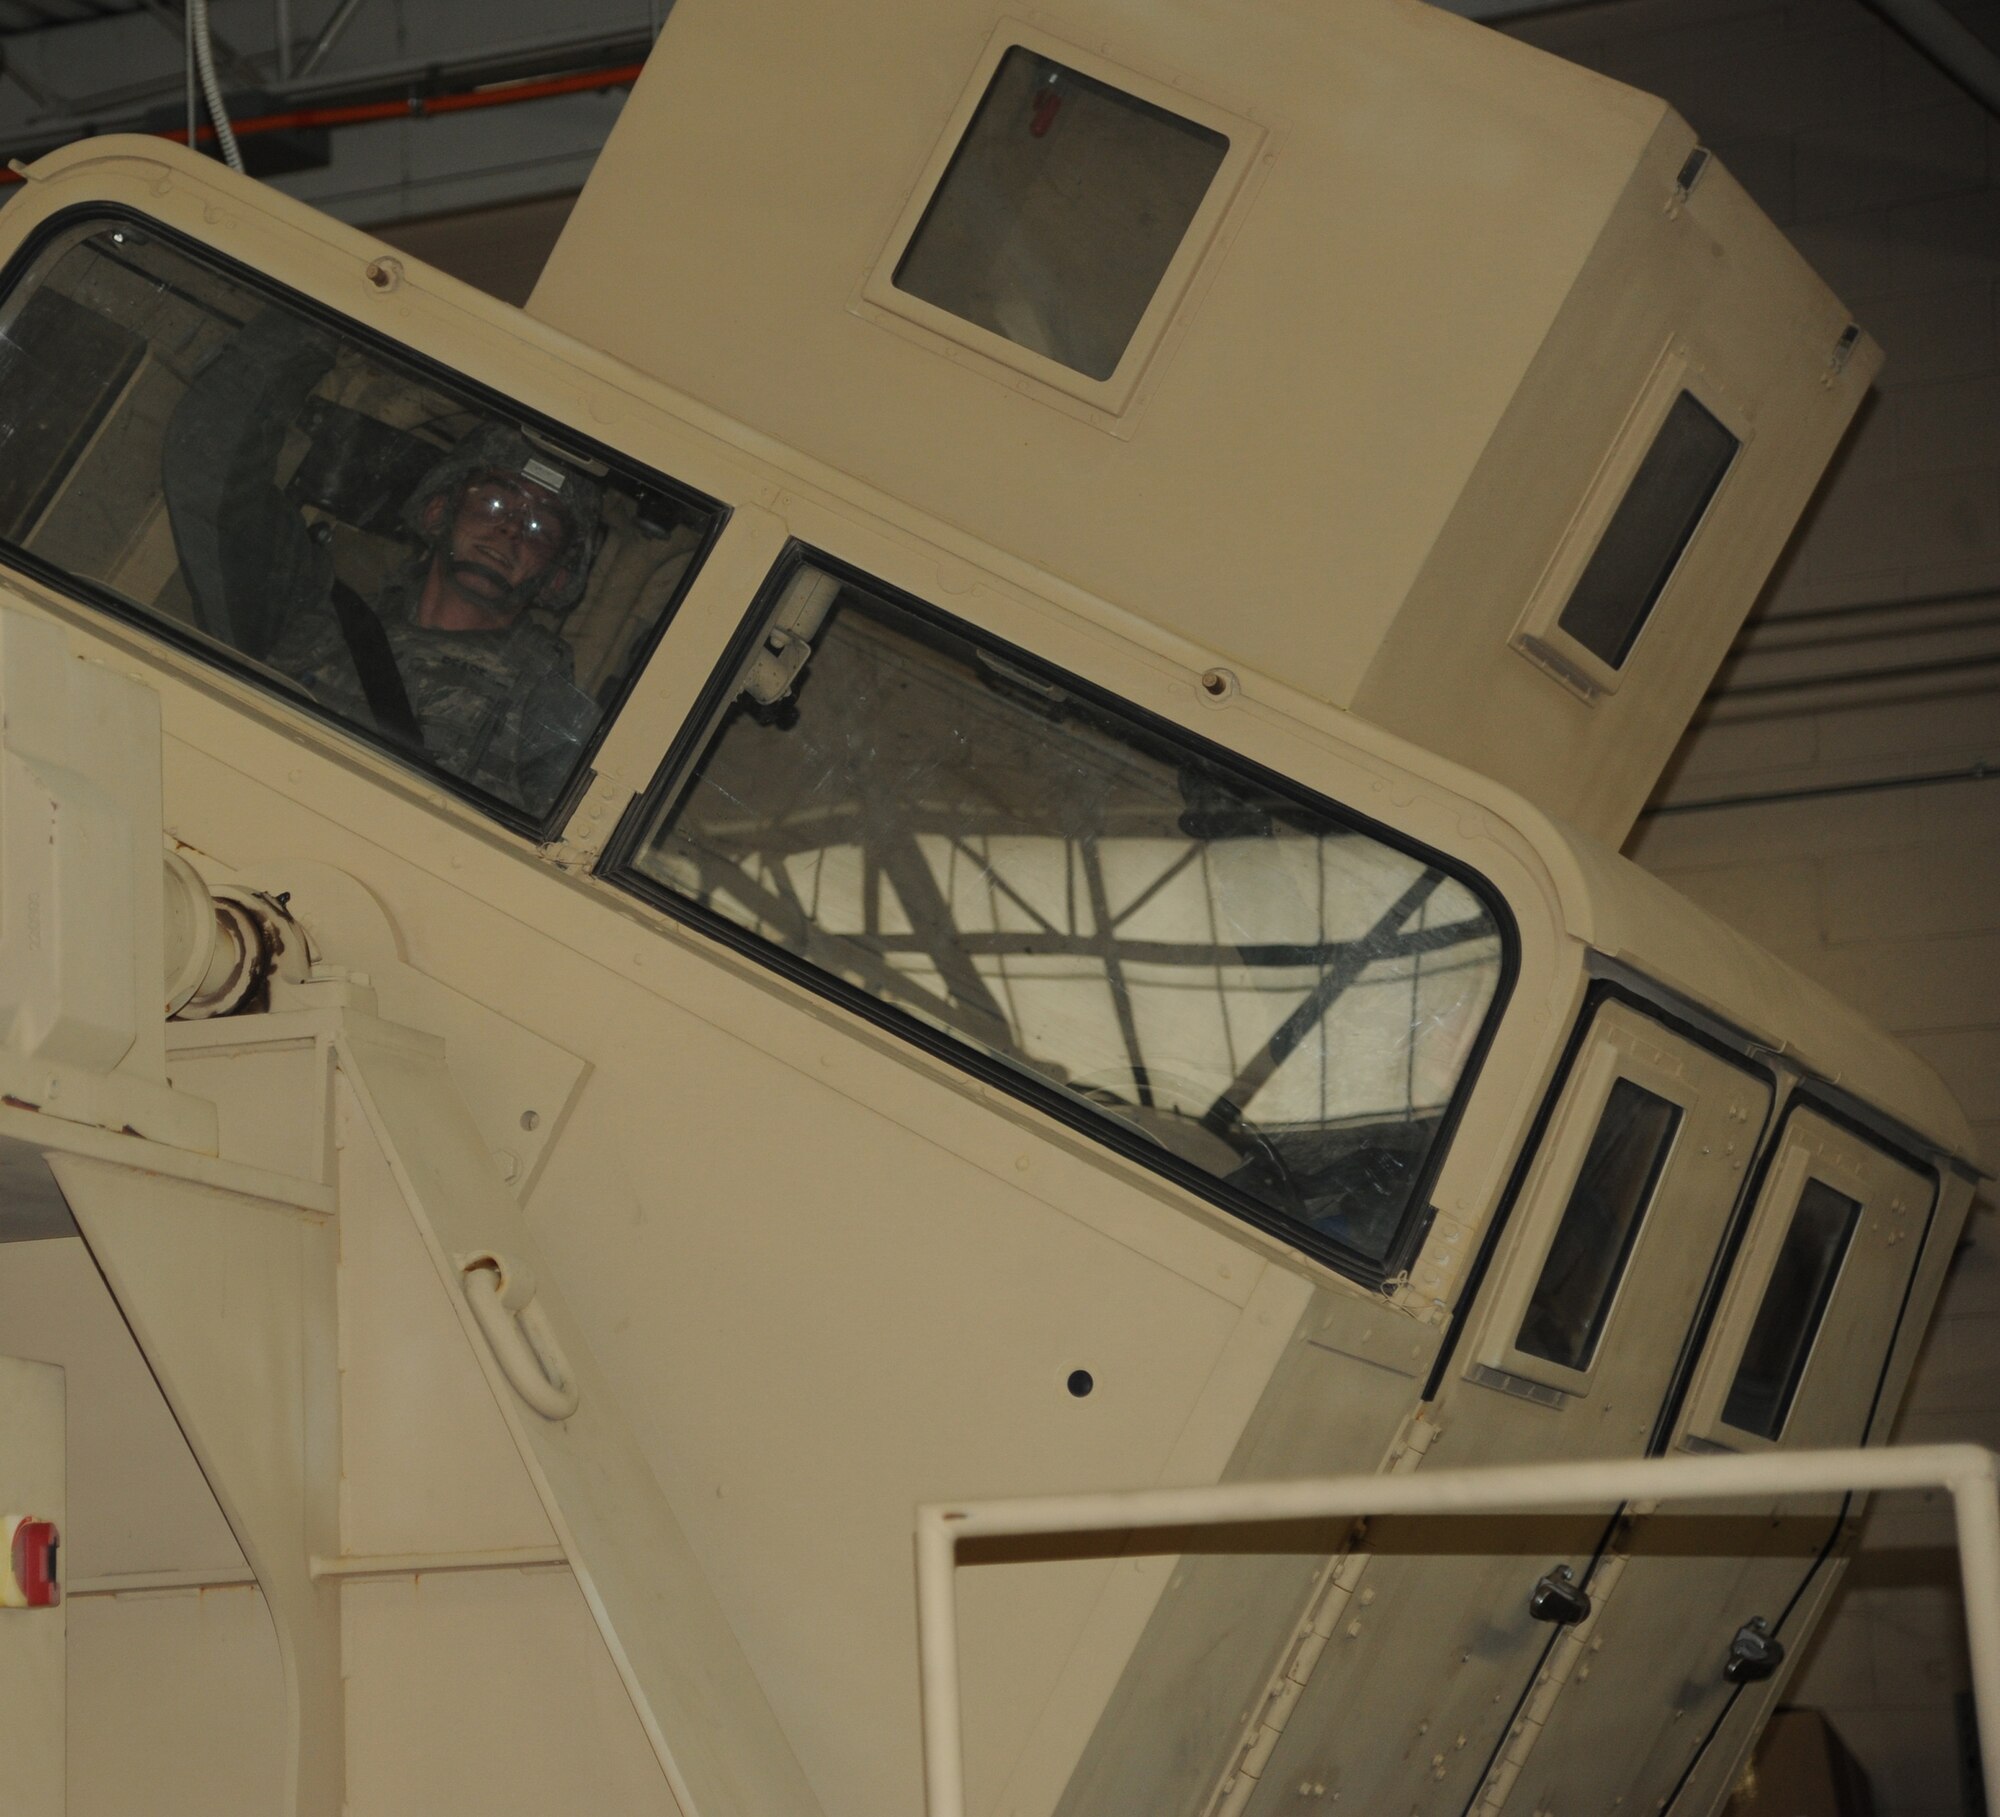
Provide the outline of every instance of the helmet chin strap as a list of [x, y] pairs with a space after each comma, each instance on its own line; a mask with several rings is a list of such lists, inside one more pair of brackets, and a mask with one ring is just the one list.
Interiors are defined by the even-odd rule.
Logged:
[[[439, 551], [444, 577], [466, 602], [509, 625], [533, 605], [547, 577], [544, 571], [523, 581], [509, 585], [504, 575], [490, 565], [473, 558], [463, 556], [447, 545]], [[463, 571], [478, 574], [497, 584], [500, 590], [489, 598], [477, 592], [457, 586], [457, 578]]]

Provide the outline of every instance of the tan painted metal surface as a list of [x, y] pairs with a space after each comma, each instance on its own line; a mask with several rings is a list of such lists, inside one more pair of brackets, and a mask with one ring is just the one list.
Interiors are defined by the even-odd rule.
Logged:
[[[693, 0], [676, 8], [528, 305], [530, 313], [814, 456], [1213, 652], [1465, 761], [1614, 843], [1624, 835], [1864, 393], [1880, 355], [1865, 341], [1835, 357], [1849, 317], [1716, 162], [1680, 191], [1695, 133], [1659, 102], [1410, 0], [1366, 0], [1332, 9], [1088, 0], [1022, 10], [979, 0], [850, 12], [773, 0]], [[1109, 385], [1069, 384], [1060, 364], [913, 299], [890, 278], [1001, 45], [1020, 44], [1233, 135], [1188, 247]], [[1603, 692], [1555, 679], [1514, 646], [1536, 631], [1654, 425], [1663, 371], [1690, 385], [1746, 439], [1728, 491], [1624, 675]]]
[[[1832, 1334], [1782, 1392], [1826, 1443], [1879, 1437], [1900, 1395], [1971, 1193], [1965, 1117], [1917, 1059], [1613, 852], [1866, 386], [1874, 349], [1663, 107], [1401, 0], [1335, 9], [1094, 6], [1009, 22], [983, 3], [866, 11], [683, 0], [529, 315], [507, 309], [263, 188], [151, 141], [101, 140], [43, 160], [0, 221], [55, 296], [148, 337], [1, 578], [0, 685], [75, 696], [122, 735], [93, 756], [135, 830], [111, 876], [144, 909], [163, 832], [196, 880], [290, 930], [285, 960], [240, 1015], [171, 1023], [133, 1008], [132, 1058], [84, 1053], [73, 1095], [0, 1104], [0, 1205], [60, 1220], [51, 1167], [84, 1235], [0, 1245], [0, 1350], [34, 1328], [90, 1388], [77, 1508], [94, 1555], [75, 1693], [75, 1809], [602, 1811], [916, 1816], [923, 1798], [910, 1513], [919, 1502], [1635, 1454], [1694, 1441], [1744, 1448], [1742, 1384], [1811, 1180], [1868, 1208], [1867, 1258], [1810, 1317]], [[961, 1585], [969, 1802], [1019, 1816], [1264, 1811], [1316, 1786], [1377, 1808], [1513, 1810], [1587, 1761], [1638, 1762], [1689, 1817], [1719, 1804], [1769, 1693], [1722, 1699], [1695, 1741], [1664, 1740], [1644, 1659], [1686, 1588], [1603, 1505], [1592, 1520], [1503, 1522], [1470, 1554], [1411, 1520], [1180, 1557], [1024, 1558]], [[536, 430], [521, 474], [605, 487], [604, 572], [556, 632], [605, 721], [546, 811], [320, 709], [258, 650], [202, 631], [168, 482], [128, 483], [243, 308], [341, 330], [313, 421], [415, 431], [469, 399]], [[896, 275], [991, 81], [1019, 102], [1017, 47], [1045, 60], [1004, 178], [1067, 118], [1186, 232], [1111, 238], [1161, 269], [1075, 298], [1086, 330], [970, 292], [941, 258], [914, 303]], [[842, 946], [842, 842], [782, 798], [708, 797], [718, 841], [763, 816], [793, 842], [759, 874], [767, 919], [690, 886], [673, 814], [706, 775], [763, 787], [810, 737], [823, 780], [856, 751], [904, 764], [863, 808], [926, 811], [957, 747], [990, 818], [963, 831], [997, 902], [977, 911], [920, 812], [879, 951]], [[1283, 1069], [1368, 927], [1401, 969], [1312, 1064], [1325, 1169], [1404, 1183], [1397, 1239], [1368, 1252], [1347, 1199], [1318, 1223], [1252, 1191], [1295, 1128], [1173, 1093], [1205, 1064], [1248, 1101]], [[1569, 606], [1684, 396], [1730, 447], [1623, 650], [1586, 648]], [[1530, 1593], [1559, 1563], [1600, 1590], [1606, 1668], [1551, 1676]], [[1750, 1544], [1700, 1566], [1699, 1671], [1774, 1592]], [[164, 957], [140, 908], [128, 951], [100, 914], [62, 923], [141, 1006]], [[1047, 830], [1071, 798], [1100, 800], [1128, 916], [1157, 919], [1119, 955], [1101, 841]], [[383, 560], [398, 520], [319, 505], [326, 546]], [[1794, 1652], [1839, 1566], [1787, 1557]], [[82, 530], [116, 478], [130, 533], [114, 562]], [[1007, 1062], [1007, 1005], [1076, 1046]], [[1125, 1017], [1047, 993], [1070, 964]], [[524, 535], [535, 500], [511, 482], [486, 502]], [[1082, 911], [1029, 860], [1060, 850]]]

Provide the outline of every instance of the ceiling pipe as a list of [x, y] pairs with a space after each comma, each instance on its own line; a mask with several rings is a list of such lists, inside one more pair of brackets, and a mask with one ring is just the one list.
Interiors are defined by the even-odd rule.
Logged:
[[1866, 0], [1872, 9], [1889, 21], [1990, 111], [2000, 117], [2000, 55], [1944, 7], [1940, 0]]
[[[235, 137], [320, 128], [337, 128], [503, 107], [564, 96], [629, 88], [639, 77], [643, 64], [629, 63], [545, 79], [522, 81], [450, 93], [330, 106], [304, 106], [238, 119], [232, 123]], [[190, 135], [182, 128], [146, 135], [188, 144]], [[0, 169], [0, 188], [24, 180], [18, 168]], [[201, 126], [194, 135], [194, 142], [202, 146], [215, 140], [215, 127]]]
[[[1938, 0], [1862, 0], [1866, 5], [1898, 30], [1989, 111], [2000, 116], [2000, 55]], [[1584, 11], [1605, 0], [1429, 0], [1441, 10], [1489, 25], [1541, 14]]]
[[1485, 23], [1538, 13], [1577, 9], [1580, 4], [1587, 4], [1589, 0], [1429, 0], [1437, 9]]
[[342, 0], [342, 4], [330, 15], [298, 66], [296, 74], [301, 79], [310, 76], [334, 47], [362, 4], [364, 0]]
[[[145, 0], [143, 11], [167, 33], [179, 42], [185, 38], [188, 0], [180, 0], [178, 5], [169, 5], [166, 0]], [[230, 69], [238, 81], [253, 82], [259, 79], [256, 70], [233, 46], [218, 33], [211, 33], [214, 51]]]
[[[270, 98], [299, 107], [390, 89], [435, 88], [442, 80], [463, 87], [538, 78], [549, 69], [572, 71], [643, 59], [652, 41], [642, 33], [627, 31], [584, 38], [560, 38], [505, 47], [476, 57], [458, 56], [444, 65], [393, 61], [294, 81]], [[147, 131], [146, 124], [122, 117], [128, 109], [158, 101], [181, 88], [180, 71], [87, 94], [65, 95], [25, 78], [5, 57], [6, 43], [0, 39], [0, 74], [17, 82], [44, 111], [26, 120], [18, 136], [49, 144], [114, 131]], [[271, 94], [269, 82], [261, 78], [248, 84], [253, 92]]]

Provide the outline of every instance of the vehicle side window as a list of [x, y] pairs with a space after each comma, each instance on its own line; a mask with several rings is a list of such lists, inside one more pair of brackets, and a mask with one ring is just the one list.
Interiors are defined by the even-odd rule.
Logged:
[[1726, 1425], [1774, 1441], [1783, 1430], [1862, 1213], [1861, 1203], [1817, 1179], [1806, 1180], [1754, 1320], [1720, 1417]]
[[58, 232], [13, 280], [0, 306], [0, 546], [89, 599], [165, 633], [438, 777], [514, 822], [548, 823], [721, 520], [715, 504], [579, 444], [517, 407], [337, 324], [290, 294], [162, 231], [132, 221], [96, 219]]
[[1921, 1162], [1866, 1134], [1802, 1095], [1794, 1099], [1767, 1161], [1754, 1207], [1691, 1383], [1676, 1442], [1696, 1450], [1808, 1449], [1863, 1444], [1880, 1415], [1882, 1375], [1904, 1315], [1910, 1282], [1937, 1199], [1939, 1181]]
[[687, 754], [663, 771], [614, 870], [625, 882], [914, 1034], [1239, 1212], [1361, 1275], [1389, 1268], [1419, 1216], [1428, 1163], [1489, 1017], [1504, 965], [1499, 922], [1472, 882], [1337, 811], [882, 588], [796, 555], [777, 578], [753, 639]]
[[1674, 402], [1558, 620], [1559, 628], [1613, 671], [1624, 664], [1742, 446], [1736, 436], [1689, 392], [1683, 390]]
[[1614, 1082], [1532, 1295], [1515, 1344], [1520, 1351], [1578, 1372], [1589, 1368], [1649, 1204], [1682, 1119], [1681, 1108], [1622, 1077]]

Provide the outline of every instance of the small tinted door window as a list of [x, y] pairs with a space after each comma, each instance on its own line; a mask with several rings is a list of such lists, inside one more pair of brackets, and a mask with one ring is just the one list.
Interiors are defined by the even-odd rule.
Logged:
[[1330, 1258], [1379, 1273], [1412, 1228], [1430, 1156], [1489, 1016], [1504, 961], [1497, 919], [1470, 881], [1350, 820], [940, 617], [808, 560], [792, 567], [692, 755], [657, 784], [622, 874], [645, 891], [808, 968], [813, 979], [982, 1067], [1130, 1152]]
[[100, 219], [57, 234], [0, 302], [0, 544], [92, 599], [167, 633], [526, 823], [547, 822], [663, 622], [720, 514], [712, 504], [566, 440], [558, 428], [333, 322], [289, 294], [148, 226]]
[[1689, 391], [1676, 398], [1558, 619], [1559, 628], [1612, 670], [1623, 666], [1742, 445]]
[[1818, 1179], [1809, 1179], [1802, 1191], [1755, 1319], [1721, 1416], [1726, 1424], [1768, 1439], [1779, 1437], [1796, 1393], [1863, 1207]]
[[1516, 1341], [1520, 1351], [1577, 1371], [1588, 1370], [1647, 1208], [1681, 1120], [1681, 1108], [1622, 1077], [1614, 1083], [1557, 1229]]

